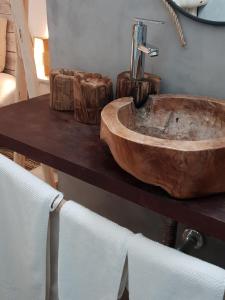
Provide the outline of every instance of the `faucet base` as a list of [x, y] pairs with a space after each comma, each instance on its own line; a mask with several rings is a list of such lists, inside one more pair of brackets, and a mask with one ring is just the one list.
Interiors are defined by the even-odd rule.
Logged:
[[131, 95], [133, 98], [134, 104], [136, 108], [140, 108], [141, 107], [145, 104], [148, 99], [149, 95], [150, 94], [148, 89], [145, 88], [146, 84], [146, 80], [133, 80], [133, 87], [131, 91]]
[[130, 71], [125, 71], [118, 75], [117, 80], [116, 94], [116, 98], [130, 97], [134, 97], [135, 98], [137, 103], [142, 103], [142, 99], [143, 99], [150, 94], [159, 94], [160, 92], [160, 85], [161, 81], [160, 77], [157, 76], [149, 73], [145, 73], [144, 78], [143, 80], [136, 80], [131, 78], [131, 74]]

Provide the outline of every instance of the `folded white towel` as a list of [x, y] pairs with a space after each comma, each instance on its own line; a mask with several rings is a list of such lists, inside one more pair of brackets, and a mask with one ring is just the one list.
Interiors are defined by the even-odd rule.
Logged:
[[175, 250], [152, 241], [140, 235], [137, 235], [130, 239], [128, 253], [129, 292], [130, 300], [216, 300], [222, 300], [224, 295], [225, 285], [225, 270]]
[[[58, 275], [59, 297], [60, 300], [72, 300], [76, 299], [83, 300], [116, 300], [118, 297], [123, 270], [127, 254], [127, 243], [129, 238], [133, 233], [83, 207], [72, 201], [68, 201], [62, 208], [60, 214], [59, 247]], [[126, 281], [123, 280], [123, 288], [125, 287]]]
[[13, 162], [1, 155], [0, 156], [0, 252], [0, 300], [44, 300], [46, 295], [46, 258], [47, 238], [49, 215], [50, 208], [53, 200], [59, 197], [63, 198], [63, 195], [28, 172]]

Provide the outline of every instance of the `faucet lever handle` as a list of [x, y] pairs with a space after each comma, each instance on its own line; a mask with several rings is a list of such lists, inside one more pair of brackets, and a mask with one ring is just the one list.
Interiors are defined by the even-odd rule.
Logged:
[[146, 46], [144, 45], [139, 45], [138, 50], [141, 51], [146, 54], [150, 56], [151, 57], [155, 57], [159, 55], [159, 48], [156, 47], [150, 44], [146, 44]]
[[155, 20], [143, 18], [137, 17], [134, 18], [135, 22], [140, 23], [142, 23], [146, 21], [147, 22], [155, 24], [165, 24], [165, 22], [160, 20]]

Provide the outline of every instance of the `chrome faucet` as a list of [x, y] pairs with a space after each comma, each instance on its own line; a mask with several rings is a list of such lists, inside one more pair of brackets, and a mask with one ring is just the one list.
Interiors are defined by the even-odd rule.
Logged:
[[145, 56], [146, 54], [151, 57], [155, 57], [159, 55], [159, 49], [153, 45], [147, 44], [147, 25], [143, 23], [146, 21], [157, 24], [163, 24], [165, 23], [161, 21], [151, 20], [140, 18], [135, 18], [135, 22], [137, 22], [133, 25], [132, 36], [132, 40], [131, 63], [131, 79], [132, 79], [137, 82], [137, 88], [135, 92], [136, 94], [134, 101], [136, 107], [140, 107], [144, 101], [143, 99], [138, 99], [138, 95], [140, 94], [138, 91], [138, 87], [140, 87], [139, 81], [145, 80], [144, 79]]

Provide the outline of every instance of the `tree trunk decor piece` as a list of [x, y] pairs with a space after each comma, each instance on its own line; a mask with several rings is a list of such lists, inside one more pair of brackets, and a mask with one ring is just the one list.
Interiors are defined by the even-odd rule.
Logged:
[[61, 111], [73, 111], [74, 109], [73, 87], [74, 76], [75, 76], [79, 73], [83, 73], [75, 70], [58, 69], [51, 72], [50, 79], [50, 91], [51, 89], [50, 98], [50, 107], [53, 109]]
[[74, 86], [74, 116], [77, 121], [88, 124], [100, 124], [101, 112], [104, 106], [110, 102], [113, 98], [113, 86], [112, 81], [108, 77], [104, 77], [100, 74], [94, 73], [85, 73], [74, 77], [74, 82], [73, 80]]
[[111, 79], [105, 77], [100, 74], [96, 73], [90, 73], [74, 70], [59, 69], [51, 72], [50, 81], [50, 87], [51, 91], [50, 100], [50, 108], [61, 111], [74, 111], [74, 116], [76, 120], [83, 123], [92, 124], [100, 124], [100, 116], [102, 108], [107, 104], [113, 99], [113, 85]]
[[[131, 79], [129, 71], [125, 71], [118, 75], [117, 80], [116, 94], [116, 98], [128, 97], [133, 96], [133, 90], [135, 89], [137, 81]], [[145, 77], [142, 81], [138, 81], [139, 85], [141, 84], [141, 91], [143, 98], [143, 99], [150, 94], [159, 94], [160, 92], [160, 86], [161, 78], [155, 75], [147, 73], [145, 73]]]

